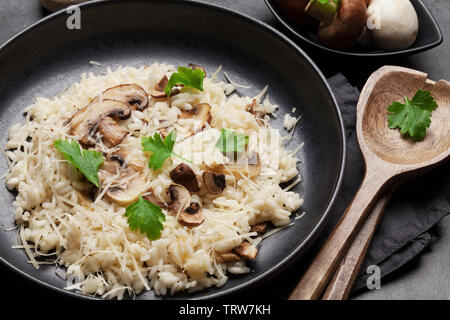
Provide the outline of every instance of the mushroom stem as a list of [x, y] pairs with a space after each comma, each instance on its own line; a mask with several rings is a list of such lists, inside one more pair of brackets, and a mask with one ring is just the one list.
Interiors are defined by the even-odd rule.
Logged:
[[320, 0], [310, 0], [308, 4], [305, 9], [305, 12], [314, 18], [320, 21], [322, 24], [327, 25], [331, 24], [336, 17], [338, 8], [339, 0], [318, 1]]

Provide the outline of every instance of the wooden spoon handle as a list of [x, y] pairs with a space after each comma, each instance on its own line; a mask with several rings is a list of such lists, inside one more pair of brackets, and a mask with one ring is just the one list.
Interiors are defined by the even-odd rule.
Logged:
[[321, 295], [337, 267], [343, 256], [346, 252], [354, 237], [358, 232], [374, 202], [376, 201], [381, 189], [386, 183], [390, 177], [389, 174], [385, 174], [381, 171], [368, 169], [359, 190], [350, 205], [344, 213], [339, 222], [331, 234], [318, 254], [315, 258], [290, 296], [289, 300], [301, 300], [318, 299]]
[[322, 297], [323, 300], [343, 300], [347, 299], [351, 291], [352, 287], [361, 267], [374, 234], [378, 226], [386, 207], [390, 200], [395, 189], [395, 187], [391, 187], [378, 201], [372, 210], [357, 236], [355, 238], [348, 252], [341, 262], [331, 281]]

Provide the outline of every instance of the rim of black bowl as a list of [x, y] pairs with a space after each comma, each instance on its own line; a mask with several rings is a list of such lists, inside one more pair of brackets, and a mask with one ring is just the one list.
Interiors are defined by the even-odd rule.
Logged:
[[438, 39], [435, 41], [419, 47], [403, 49], [403, 50], [379, 52], [361, 52], [345, 51], [329, 48], [309, 39], [296, 30], [286, 19], [279, 14], [273, 3], [272, 5], [272, 0], [264, 0], [268, 8], [280, 23], [295, 36], [313, 47], [319, 48], [330, 53], [333, 53], [347, 56], [364, 57], [384, 57], [406, 55], [416, 54], [433, 48], [439, 46], [443, 41], [443, 34], [436, 20], [430, 10], [422, 0], [415, 0], [418, 2], [424, 7], [426, 12], [430, 17], [434, 27], [436, 28], [438, 35]]
[[[157, 2], [168, 3], [189, 3], [192, 5], [203, 6], [213, 10], [221, 11], [226, 14], [234, 15], [248, 22], [256, 25], [268, 31], [291, 46], [300, 55], [304, 58], [317, 73], [322, 80], [329, 93], [331, 99], [333, 103], [335, 112], [339, 122], [342, 145], [341, 163], [339, 169], [338, 177], [335, 183], [334, 190], [322, 215], [314, 227], [309, 234], [297, 248], [274, 266], [268, 269], [249, 281], [215, 293], [208, 293], [201, 297], [197, 297], [187, 298], [192, 300], [201, 299], [212, 299], [222, 297], [254, 286], [275, 275], [275, 273], [290, 263], [299, 258], [318, 236], [329, 216], [341, 187], [345, 170], [346, 156], [346, 146], [345, 131], [342, 116], [335, 96], [324, 75], [313, 61], [296, 43], [279, 31], [267, 24], [257, 19], [232, 9], [199, 0], [156, 0]], [[101, 298], [94, 296], [85, 295], [54, 286], [34, 277], [13, 265], [0, 257], [0, 261], [5, 265], [23, 277], [36, 283], [46, 288], [70, 297], [74, 297], [91, 300], [92, 299], [96, 300]], [[42, 25], [57, 18], [66, 13], [66, 9], [62, 9], [45, 17], [16, 34], [0, 46], [0, 52], [18, 40], [25, 34], [38, 28]], [[146, 3], [148, 0], [93, 0], [76, 5], [80, 7], [90, 7], [107, 5], [113, 3]]]

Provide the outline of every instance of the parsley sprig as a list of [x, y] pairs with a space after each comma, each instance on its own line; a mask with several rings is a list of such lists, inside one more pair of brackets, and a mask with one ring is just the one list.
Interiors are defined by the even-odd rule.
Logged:
[[168, 157], [175, 156], [185, 161], [192, 162], [173, 152], [173, 150], [177, 135], [176, 131], [173, 131], [163, 139], [159, 133], [155, 132], [153, 137], [142, 137], [141, 142], [144, 151], [148, 151], [152, 152], [149, 162], [149, 167], [155, 170], [160, 169]]
[[400, 132], [407, 137], [411, 137], [415, 141], [419, 141], [424, 139], [426, 133], [426, 129], [431, 125], [431, 117], [432, 111], [436, 109], [438, 106], [434, 99], [431, 95], [429, 91], [419, 90], [417, 92], [411, 100], [404, 96], [405, 103], [394, 102], [388, 107], [388, 111], [391, 113], [388, 118], [389, 129], [400, 128]]
[[129, 226], [132, 231], [137, 230], [144, 234], [151, 240], [158, 240], [161, 236], [161, 232], [164, 228], [162, 223], [166, 220], [161, 208], [149, 201], [144, 199], [140, 194], [138, 200], [126, 208], [125, 216], [128, 218], [127, 221]]
[[86, 150], [81, 147], [77, 141], [70, 142], [66, 140], [60, 140], [62, 139], [54, 141], [55, 150], [56, 149], [61, 152], [66, 159], [73, 165], [91, 182], [97, 187], [101, 186], [100, 185], [98, 175], [98, 169], [101, 164], [105, 161], [104, 155], [100, 152], [90, 150]]
[[171, 89], [175, 86], [180, 84], [194, 88], [203, 91], [203, 81], [206, 74], [200, 69], [193, 69], [185, 67], [179, 67], [177, 70], [178, 72], [172, 74], [164, 90], [167, 96], [170, 96]]

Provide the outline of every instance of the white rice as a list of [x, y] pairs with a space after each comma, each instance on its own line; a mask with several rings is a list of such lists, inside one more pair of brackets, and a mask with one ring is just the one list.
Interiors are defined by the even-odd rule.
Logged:
[[[303, 201], [295, 192], [282, 190], [279, 184], [298, 176], [297, 159], [285, 151], [280, 142], [280, 134], [269, 126], [260, 126], [253, 115], [244, 108], [253, 101], [251, 97], [226, 96], [227, 84], [205, 79], [203, 92], [188, 88], [166, 101], [150, 99], [149, 106], [142, 112], [134, 111], [131, 118], [120, 123], [132, 133], [122, 142], [139, 158], [147, 164], [149, 156], [141, 150], [140, 138], [151, 135], [164, 125], [177, 130], [178, 138], [174, 151], [193, 162], [190, 166], [200, 176], [205, 166], [227, 161], [215, 146], [221, 128], [228, 128], [250, 136], [249, 148], [259, 152], [262, 163], [261, 174], [256, 178], [235, 180], [231, 175], [227, 177], [227, 188], [219, 196], [211, 196], [202, 185], [198, 197], [207, 218], [199, 227], [191, 228], [180, 225], [174, 216], [164, 210], [166, 220], [160, 239], [152, 241], [137, 231], [131, 231], [124, 216], [125, 207], [111, 202], [100, 194], [96, 202], [85, 207], [78, 194], [89, 187], [80, 173], [69, 164], [53, 146], [54, 140], [77, 138], [69, 136], [63, 122], [107, 88], [126, 83], [136, 83], [149, 92], [162, 77], [176, 71], [172, 65], [155, 64], [138, 68], [120, 67], [114, 71], [108, 69], [105, 75], [83, 74], [80, 81], [53, 99], [38, 97], [33, 105], [27, 108], [26, 123], [11, 126], [6, 148], [11, 167], [6, 178], [7, 188], [19, 190], [15, 202], [15, 219], [23, 242], [21, 247], [27, 250], [31, 262], [38, 268], [40, 255], [45, 255], [54, 250], [57, 264], [67, 267], [68, 289], [102, 297], [122, 299], [126, 293], [132, 296], [146, 290], [153, 290], [158, 295], [174, 294], [184, 290], [191, 292], [225, 284], [228, 278], [227, 273], [238, 274], [251, 272], [244, 262], [222, 263], [215, 262], [215, 252], [228, 252], [248, 237], [251, 225], [270, 220], [277, 228], [290, 224], [290, 215], [302, 205]], [[201, 132], [185, 140], [193, 123], [177, 120], [180, 111], [198, 103], [207, 103], [211, 105], [212, 123]], [[177, 157], [166, 161], [161, 170], [154, 172], [146, 166], [143, 175], [158, 197], [164, 198], [166, 187], [171, 181], [169, 172], [181, 162]], [[263, 105], [269, 113], [277, 109], [266, 99]]]

